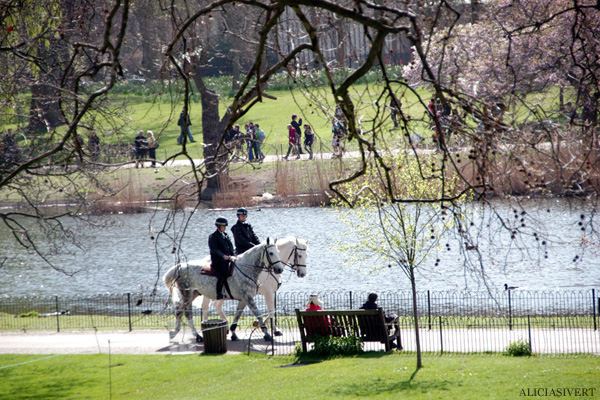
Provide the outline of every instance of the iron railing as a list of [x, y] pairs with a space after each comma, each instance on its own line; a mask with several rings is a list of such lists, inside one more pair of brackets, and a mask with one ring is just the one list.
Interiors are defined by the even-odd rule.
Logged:
[[[503, 351], [510, 343], [521, 339], [527, 341], [534, 352], [554, 354], [579, 353], [600, 353], [600, 331], [598, 327], [600, 308], [600, 298], [594, 289], [577, 291], [536, 291], [510, 290], [495, 292], [462, 292], [422, 291], [417, 293], [418, 320], [421, 349], [426, 352], [470, 352]], [[0, 331], [46, 331], [103, 330], [170, 329], [174, 326], [174, 308], [168, 296], [127, 293], [86, 297], [0, 297]], [[276, 325], [283, 331], [284, 337], [276, 337], [275, 344], [269, 348], [273, 354], [286, 354], [290, 352], [289, 344], [299, 340], [295, 310], [305, 308], [309, 293], [295, 292], [281, 292], [276, 296]], [[415, 335], [412, 299], [412, 293], [406, 292], [380, 292], [378, 303], [386, 312], [398, 314], [402, 335], [402, 345], [407, 352], [415, 350]], [[326, 309], [355, 309], [361, 306], [369, 293], [361, 291], [318, 293]], [[244, 312], [238, 329], [250, 331], [255, 318], [248, 308]], [[232, 319], [237, 302], [227, 301], [223, 310]], [[266, 315], [268, 310], [261, 295], [255, 299], [260, 312]], [[193, 307], [196, 326], [200, 327], [201, 309]], [[365, 350], [378, 350], [377, 344], [365, 343]], [[213, 318], [217, 315], [212, 308], [207, 318]], [[285, 342], [289, 346], [279, 348], [277, 342]]]

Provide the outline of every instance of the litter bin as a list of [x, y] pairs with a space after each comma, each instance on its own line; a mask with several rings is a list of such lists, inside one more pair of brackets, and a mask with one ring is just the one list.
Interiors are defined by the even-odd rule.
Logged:
[[211, 320], [203, 321], [201, 325], [203, 333], [204, 343], [204, 353], [227, 353], [227, 333], [228, 323], [226, 320], [218, 319], [213, 319]]

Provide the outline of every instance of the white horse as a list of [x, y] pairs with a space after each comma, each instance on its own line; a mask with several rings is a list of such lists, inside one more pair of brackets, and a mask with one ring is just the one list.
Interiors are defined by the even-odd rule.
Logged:
[[[235, 266], [231, 277], [227, 278], [226, 285], [230, 290], [226, 290], [224, 294], [228, 297], [230, 295], [248, 305], [259, 321], [265, 340], [272, 341], [272, 337], [268, 333], [258, 309], [254, 301], [259, 286], [258, 277], [263, 270], [272, 271], [276, 274], [281, 274], [284, 269], [279, 253], [274, 243], [268, 238], [266, 242], [255, 246], [244, 253], [233, 258]], [[196, 338], [196, 342], [202, 342], [202, 338], [198, 333], [193, 323], [192, 302], [199, 294], [216, 300], [216, 287], [217, 277], [203, 274], [201, 270], [204, 265], [189, 262], [171, 267], [164, 275], [163, 280], [172, 297], [173, 301], [176, 306], [176, 327], [170, 334], [171, 338], [175, 337], [181, 328], [181, 319], [184, 313]], [[182, 300], [178, 301], [177, 292], [173, 292], [173, 288], [177, 288]]]
[[[289, 237], [282, 239], [277, 239], [275, 243], [281, 256], [281, 261], [290, 266], [299, 278], [303, 278], [306, 274], [308, 242], [302, 239], [298, 239], [294, 237]], [[275, 331], [276, 336], [283, 335], [275, 325], [274, 314], [275, 316], [275, 295], [281, 284], [280, 276], [264, 270], [259, 276], [259, 284], [258, 293], [263, 295], [266, 303], [269, 315], [268, 320], [270, 319]], [[235, 332], [239, 320], [246, 305], [243, 301], [239, 301], [233, 322], [230, 328], [232, 341], [239, 340]], [[202, 316], [203, 320], [207, 318], [211, 299], [203, 295], [202, 308]], [[223, 311], [223, 300], [213, 300], [213, 305], [219, 314], [223, 319], [227, 320], [227, 316]]]

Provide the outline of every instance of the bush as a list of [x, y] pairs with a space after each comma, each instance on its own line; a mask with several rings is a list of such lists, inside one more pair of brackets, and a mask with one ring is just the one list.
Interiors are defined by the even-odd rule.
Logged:
[[22, 318], [39, 317], [40, 315], [40, 313], [35, 311], [29, 311], [31, 312], [23, 313], [19, 314], [18, 317]]
[[530, 356], [532, 355], [529, 343], [522, 339], [518, 340], [518, 341], [510, 343], [506, 350], [506, 355], [517, 357], [524, 356]]
[[331, 358], [339, 356], [345, 356], [363, 353], [362, 342], [359, 337], [353, 336], [344, 337], [320, 336], [315, 339], [314, 348], [306, 354], [313, 356], [327, 358]]

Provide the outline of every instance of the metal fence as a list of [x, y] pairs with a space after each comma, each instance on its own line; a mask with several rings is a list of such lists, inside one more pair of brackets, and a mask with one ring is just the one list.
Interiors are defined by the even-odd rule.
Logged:
[[[423, 291], [417, 294], [419, 334], [422, 351], [439, 354], [446, 352], [497, 352], [505, 350], [509, 344], [518, 340], [526, 341], [534, 353], [562, 354], [571, 353], [600, 354], [600, 332], [598, 328], [600, 309], [600, 298], [594, 289], [582, 291], [533, 291], [511, 290], [496, 292], [445, 292]], [[172, 329], [174, 322], [174, 309], [168, 297], [128, 293], [87, 297], [0, 297], [0, 331], [42, 331], [107, 330]], [[283, 332], [270, 347], [265, 342], [259, 346], [261, 335], [254, 334], [257, 349], [274, 354], [289, 354], [300, 339], [295, 316], [295, 308], [304, 309], [310, 293], [285, 292], [276, 294], [276, 325]], [[388, 313], [398, 314], [400, 323], [402, 342], [405, 351], [415, 351], [415, 333], [412, 309], [412, 294], [408, 292], [380, 292], [378, 303]], [[368, 292], [350, 292], [319, 293], [326, 309], [355, 309], [360, 307], [367, 297]], [[246, 308], [239, 325], [238, 332], [245, 332], [246, 337], [251, 336], [255, 316]], [[238, 302], [225, 302], [224, 312], [232, 318]], [[261, 295], [256, 297], [258, 308], [265, 316], [267, 308]], [[192, 309], [198, 328], [202, 315], [199, 306]], [[365, 350], [380, 350], [383, 345], [364, 343]], [[216, 314], [212, 308], [207, 318], [214, 318]]]

